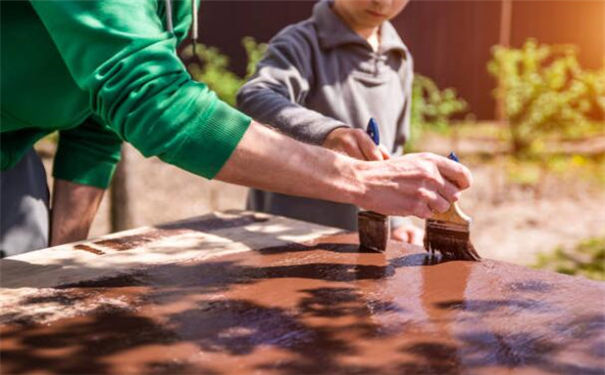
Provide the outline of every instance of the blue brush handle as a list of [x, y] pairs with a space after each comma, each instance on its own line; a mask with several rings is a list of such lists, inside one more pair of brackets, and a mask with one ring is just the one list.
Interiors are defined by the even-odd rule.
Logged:
[[452, 151], [448, 156], [449, 159], [455, 161], [455, 162], [459, 162], [459, 160], [456, 154]]
[[370, 118], [366, 131], [367, 133], [376, 145], [380, 145], [380, 138], [379, 133], [378, 126], [376, 122], [373, 118]]

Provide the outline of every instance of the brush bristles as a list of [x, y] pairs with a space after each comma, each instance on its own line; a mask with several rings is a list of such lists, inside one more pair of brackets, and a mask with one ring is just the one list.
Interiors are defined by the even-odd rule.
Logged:
[[436, 251], [442, 253], [444, 257], [451, 259], [462, 260], [479, 260], [480, 258], [474, 247], [470, 241], [469, 226], [430, 219], [426, 221], [426, 227], [424, 241], [424, 246], [426, 250], [432, 253]]

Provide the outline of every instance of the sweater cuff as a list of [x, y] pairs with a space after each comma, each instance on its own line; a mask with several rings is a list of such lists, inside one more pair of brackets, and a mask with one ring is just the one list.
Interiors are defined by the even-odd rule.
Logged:
[[312, 144], [322, 146], [327, 136], [334, 130], [338, 128], [344, 128], [349, 126], [340, 122], [331, 119], [326, 121], [320, 121], [312, 125], [309, 130], [306, 139], [301, 139], [304, 141]]
[[169, 157], [163, 156], [163, 160], [198, 175], [211, 179], [218, 173], [236, 148], [251, 122], [251, 118], [226, 104], [220, 100], [216, 100], [207, 114], [203, 114], [204, 122], [195, 124], [187, 129], [188, 137], [183, 141], [178, 150]]
[[83, 146], [70, 142], [69, 143], [60, 141], [54, 161], [53, 166], [53, 176], [54, 178], [105, 189], [109, 186], [110, 182], [120, 158], [120, 154], [121, 144], [119, 144], [115, 151], [106, 155], [101, 159], [98, 155], [89, 152]]

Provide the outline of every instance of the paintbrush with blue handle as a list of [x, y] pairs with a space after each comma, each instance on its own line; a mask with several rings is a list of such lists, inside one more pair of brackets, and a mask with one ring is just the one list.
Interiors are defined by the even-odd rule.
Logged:
[[[360, 211], [358, 214], [358, 229], [361, 248], [364, 248], [376, 251], [385, 251], [387, 246], [390, 235], [390, 222], [388, 217], [379, 213], [371, 211]], [[369, 121], [366, 131], [368, 135], [378, 147], [380, 140], [378, 126], [375, 120], [372, 117]]]
[[[426, 220], [425, 228], [424, 247], [431, 255], [437, 250], [447, 258], [461, 260], [471, 260], [476, 261], [481, 259], [470, 240], [470, 226], [472, 219], [461, 210], [455, 201], [445, 213], [435, 213], [431, 218]], [[460, 162], [455, 154], [452, 151], [448, 157], [453, 161]]]

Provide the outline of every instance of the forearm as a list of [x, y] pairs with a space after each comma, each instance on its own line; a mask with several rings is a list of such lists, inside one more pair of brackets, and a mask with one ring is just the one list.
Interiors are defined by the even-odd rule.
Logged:
[[50, 233], [50, 246], [54, 246], [65, 243], [82, 240], [86, 239], [91, 225], [99, 206], [105, 190], [103, 189], [91, 186], [78, 184], [60, 179], [55, 179], [53, 191]]
[[257, 123], [253, 122], [231, 157], [223, 167], [216, 178], [223, 181], [290, 195], [302, 196], [353, 204], [358, 202], [363, 193], [363, 187], [356, 175], [355, 160], [323, 148], [302, 143], [265, 127]]
[[296, 139], [304, 142], [319, 145], [323, 143], [327, 135], [334, 129], [347, 126], [342, 122], [300, 105], [283, 94], [254, 82], [250, 82], [241, 89], [237, 98], [238, 108], [248, 115], [260, 122], [267, 124]]
[[383, 161], [370, 162], [357, 160], [320, 147], [303, 144], [256, 123], [252, 122], [235, 150], [215, 178], [223, 181], [275, 192], [352, 204], [388, 215], [414, 215], [424, 218], [432, 216], [433, 212], [445, 212], [453, 201], [458, 199], [460, 191], [470, 186], [472, 178], [467, 168], [446, 158], [426, 153], [408, 155]]

